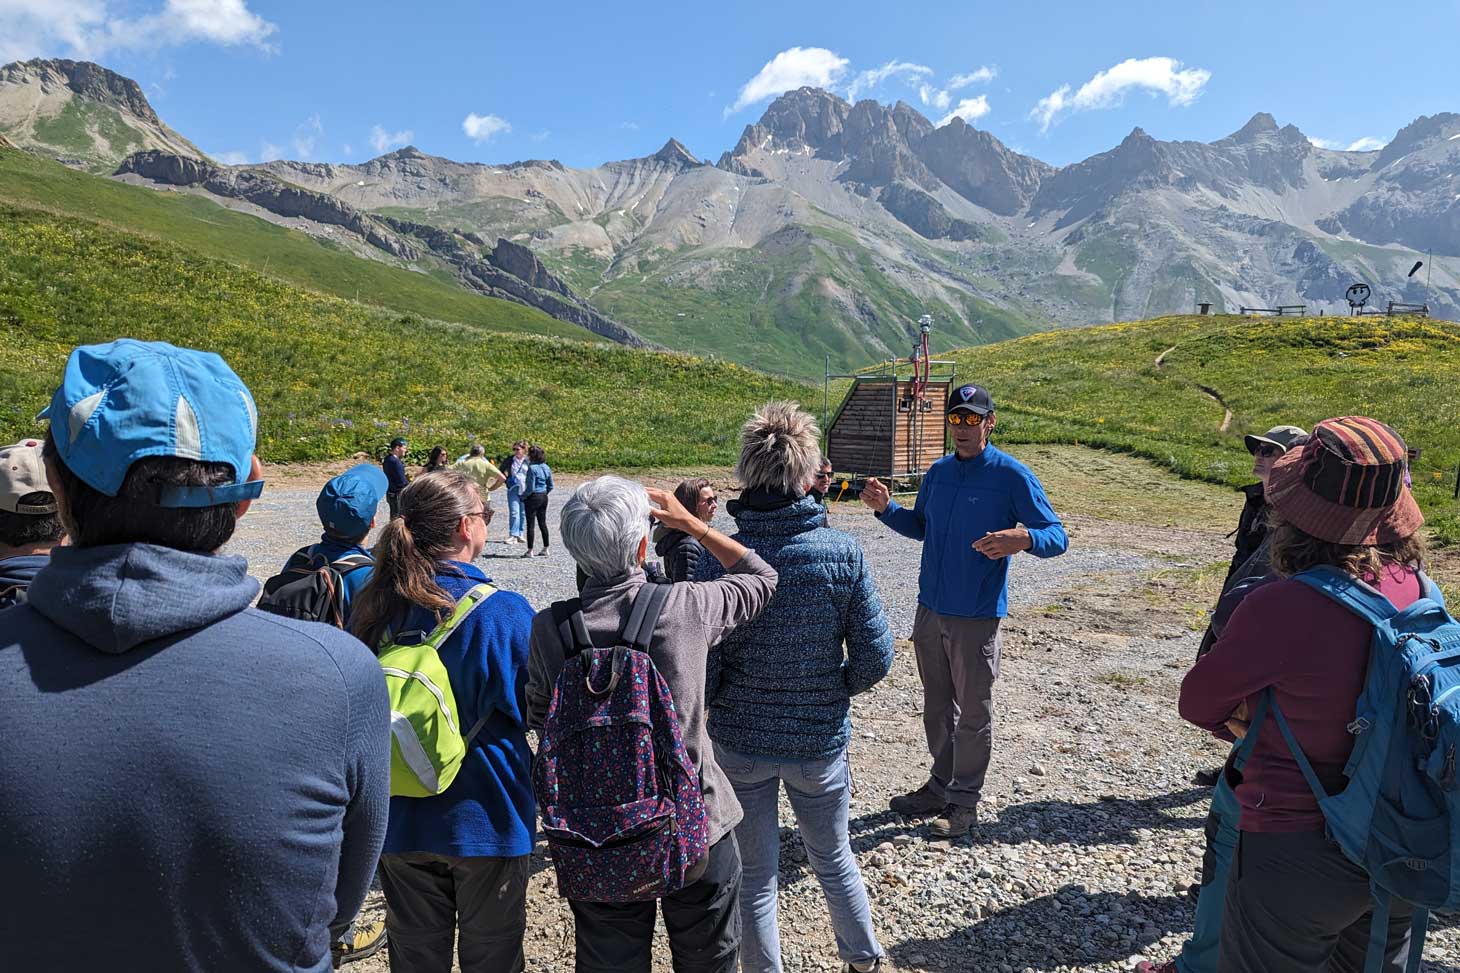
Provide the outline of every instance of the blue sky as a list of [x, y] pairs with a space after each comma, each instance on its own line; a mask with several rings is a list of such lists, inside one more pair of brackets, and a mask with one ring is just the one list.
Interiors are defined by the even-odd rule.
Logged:
[[1383, 142], [1418, 115], [1460, 110], [1460, 73], [1452, 45], [1460, 30], [1460, 0], [1439, 0], [1399, 12], [1370, 3], [1229, 2], [1188, 4], [752, 2], [730, 4], [472, 3], [293, 0], [0, 0], [0, 62], [31, 56], [89, 57], [139, 81], [163, 119], [211, 154], [237, 162], [272, 157], [359, 162], [409, 141], [427, 152], [473, 162], [553, 157], [575, 167], [651, 153], [672, 136], [714, 161], [788, 84], [820, 79], [840, 94], [912, 103], [936, 122], [954, 109], [1013, 147], [1059, 166], [1111, 148], [1137, 124], [1158, 138], [1216, 140], [1264, 110], [1335, 147]]

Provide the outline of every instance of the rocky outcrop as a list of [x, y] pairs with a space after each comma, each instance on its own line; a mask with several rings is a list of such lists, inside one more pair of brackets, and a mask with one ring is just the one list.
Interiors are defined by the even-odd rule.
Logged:
[[987, 239], [988, 231], [978, 224], [952, 217], [940, 201], [927, 193], [905, 183], [896, 183], [884, 189], [879, 201], [898, 220], [924, 237], [959, 241]]
[[532, 287], [556, 293], [575, 301], [580, 300], [566, 284], [550, 272], [534, 253], [526, 247], [504, 239], [499, 239], [489, 259], [494, 266], [522, 280]]
[[279, 216], [305, 219], [318, 223], [340, 227], [355, 233], [377, 248], [404, 260], [419, 259], [420, 251], [375, 218], [326, 193], [316, 192], [288, 184], [257, 170], [220, 167], [212, 163], [155, 150], [130, 155], [117, 170], [118, 175], [133, 174], [152, 181], [170, 185], [200, 188], [215, 195], [247, 201]]
[[650, 157], [654, 161], [679, 168], [693, 167], [705, 164], [695, 156], [680, 142], [674, 138], [670, 138], [662, 148]]
[[915, 142], [915, 151], [930, 171], [961, 196], [995, 213], [1009, 215], [1022, 211], [1034, 196], [1044, 179], [1054, 172], [1053, 168], [1032, 158], [1012, 151], [991, 134], [968, 125], [961, 118], [955, 118], [942, 128], [930, 129]]
[[132, 80], [91, 62], [62, 59], [36, 59], [11, 63], [0, 67], [0, 84], [21, 83], [27, 79], [36, 78], [48, 83], [59, 82], [71, 90], [74, 94], [91, 101], [121, 109], [141, 121], [160, 127], [163, 123], [151, 106], [139, 85]]
[[[487, 295], [510, 300], [536, 308], [559, 320], [575, 324], [612, 341], [635, 347], [654, 347], [634, 331], [606, 317], [590, 307], [578, 302], [569, 289], [554, 277], [552, 281], [560, 290], [541, 289], [494, 263], [494, 257], [487, 260], [469, 259], [458, 265], [463, 281], [475, 290]], [[499, 241], [499, 248], [507, 241]]]

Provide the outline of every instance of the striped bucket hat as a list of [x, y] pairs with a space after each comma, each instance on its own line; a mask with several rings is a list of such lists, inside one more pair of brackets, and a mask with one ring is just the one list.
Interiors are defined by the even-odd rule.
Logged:
[[1274, 463], [1265, 496], [1283, 519], [1320, 540], [1343, 545], [1368, 545], [1392, 543], [1412, 535], [1425, 521], [1404, 481], [1408, 450], [1402, 438], [1387, 424], [1363, 416], [1331, 418], [1318, 424], [1305, 446], [1288, 452]]

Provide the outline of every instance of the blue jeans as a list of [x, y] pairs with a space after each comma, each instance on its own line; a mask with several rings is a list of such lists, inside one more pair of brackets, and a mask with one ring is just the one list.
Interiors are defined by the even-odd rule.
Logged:
[[845, 962], [870, 963], [883, 953], [872, 926], [864, 883], [850, 846], [848, 830], [850, 775], [845, 751], [829, 759], [800, 761], [745, 755], [714, 744], [716, 758], [731, 783], [745, 814], [735, 833], [741, 850], [743, 874], [739, 907], [742, 922], [741, 973], [782, 973], [777, 917], [779, 841], [778, 805], [780, 785], [784, 783], [808, 857], [826, 898], [840, 959]]
[[525, 530], [525, 517], [524, 506], [520, 495], [517, 491], [509, 489], [507, 493], [507, 499], [509, 515], [509, 536], [521, 538]]

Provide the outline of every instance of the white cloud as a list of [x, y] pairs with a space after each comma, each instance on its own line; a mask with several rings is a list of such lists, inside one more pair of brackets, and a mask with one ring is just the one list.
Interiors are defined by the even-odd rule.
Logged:
[[277, 32], [277, 26], [249, 10], [246, 0], [164, 0], [162, 6], [132, 17], [124, 16], [138, 5], [121, 0], [0, 0], [0, 20], [5, 26], [0, 42], [0, 61], [45, 54], [62, 53], [93, 60], [117, 50], [153, 50], [196, 42], [232, 46], [246, 45], [273, 51], [268, 39]]
[[937, 122], [937, 126], [941, 127], [949, 123], [955, 118], [960, 118], [970, 124], [989, 113], [990, 106], [986, 95], [980, 95], [973, 98], [961, 100], [955, 108]]
[[1387, 140], [1371, 137], [1363, 137], [1345, 145], [1343, 141], [1310, 136], [1308, 139], [1310, 143], [1319, 148], [1333, 150], [1356, 152], [1366, 152], [1381, 149], [1388, 144]]
[[862, 93], [871, 91], [891, 77], [901, 77], [911, 82], [921, 77], [931, 76], [933, 72], [931, 68], [915, 63], [899, 61], [895, 59], [877, 68], [860, 72], [853, 80], [847, 90], [847, 98], [855, 102]]
[[793, 47], [777, 54], [752, 78], [741, 87], [734, 103], [724, 109], [723, 116], [727, 117], [749, 106], [803, 86], [830, 88], [845, 72], [849, 61], [826, 49]]
[[921, 84], [919, 88], [919, 98], [924, 105], [930, 105], [940, 110], [946, 110], [951, 102], [951, 95], [947, 89], [938, 90], [927, 84]]
[[344, 143], [342, 147], [342, 154], [347, 158], [352, 158], [354, 155], [354, 146], [350, 143]]
[[620, 128], [625, 130], [636, 131], [640, 130], [640, 126], [637, 122], [631, 121], [625, 121], [621, 123]]
[[249, 163], [249, 158], [245, 152], [234, 150], [229, 151], [215, 152], [210, 153], [211, 157], [220, 164], [233, 166], [236, 165], [245, 165]]
[[[510, 123], [504, 119], [494, 114], [479, 115], [473, 112], [468, 114], [463, 120], [462, 125], [463, 132], [477, 143], [482, 143], [490, 140], [497, 135], [510, 133], [512, 129]], [[396, 133], [405, 135], [405, 140], [409, 141], [410, 133]]]
[[528, 136], [529, 140], [536, 143], [540, 143], [548, 139], [550, 135], [550, 131], [545, 129], [529, 134]]
[[272, 143], [266, 141], [261, 143], [259, 162], [268, 162], [278, 160], [282, 158], [282, 152], [280, 148]]
[[1168, 57], [1153, 57], [1141, 59], [1127, 59], [1106, 70], [1099, 72], [1072, 94], [1070, 85], [1063, 85], [1038, 102], [1029, 117], [1039, 122], [1042, 132], [1046, 132], [1059, 116], [1067, 112], [1111, 108], [1121, 104], [1130, 89], [1144, 89], [1153, 94], [1165, 94], [1170, 106], [1189, 106], [1201, 93], [1211, 76], [1209, 71], [1199, 68], [1183, 69], [1180, 62]]
[[[981, 66], [973, 72], [955, 75], [940, 89], [926, 83], [919, 85], [919, 97], [922, 103], [944, 112], [952, 102], [951, 92], [976, 84], [989, 82], [997, 76], [997, 67]], [[966, 104], [972, 112], [978, 99], [969, 99], [959, 105], [961, 110]], [[983, 110], [987, 111], [986, 101]]]
[[319, 113], [315, 113], [297, 128], [292, 139], [292, 145], [298, 158], [302, 160], [308, 160], [313, 157], [320, 138], [324, 131]]
[[372, 127], [369, 139], [372, 148], [378, 153], [385, 153], [409, 144], [413, 138], [414, 132], [408, 129], [391, 133], [386, 131], [382, 125], [377, 124]]
[[997, 76], [998, 70], [996, 66], [982, 66], [971, 73], [956, 75], [948, 81], [947, 86], [949, 90], [957, 90], [974, 84], [991, 82]]

